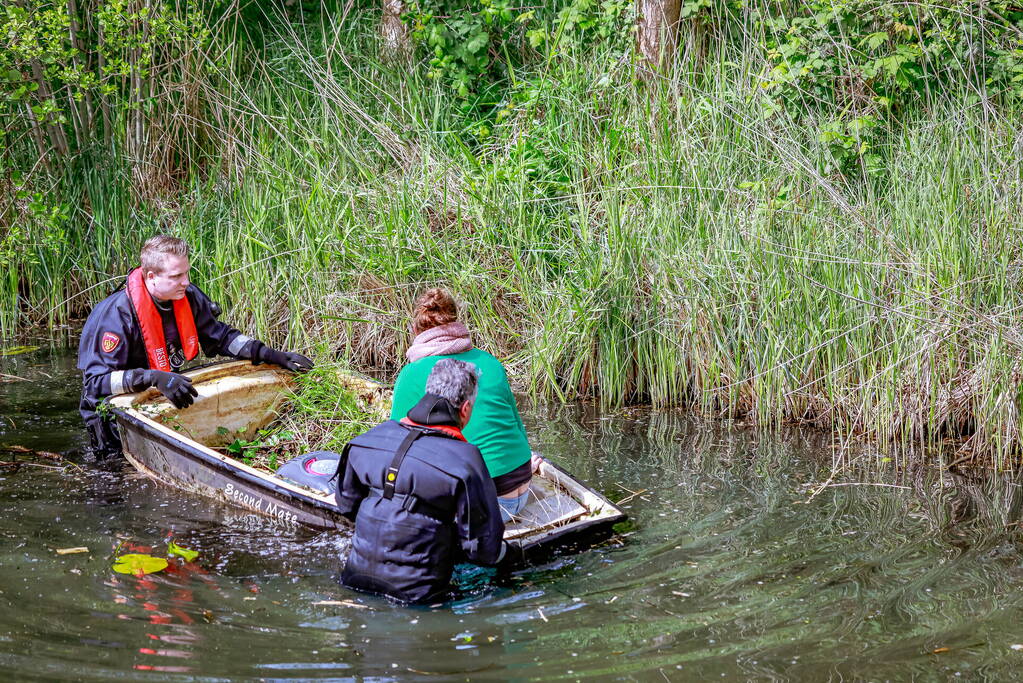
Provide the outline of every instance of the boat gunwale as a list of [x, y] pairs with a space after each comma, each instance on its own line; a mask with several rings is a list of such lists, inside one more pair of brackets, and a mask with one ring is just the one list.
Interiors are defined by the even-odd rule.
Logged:
[[[120, 395], [115, 399], [112, 411], [117, 418], [124, 420], [146, 433], [151, 438], [157, 439], [164, 447], [175, 447], [184, 451], [186, 455], [240, 479], [250, 484], [268, 488], [276, 495], [287, 495], [300, 498], [317, 508], [328, 511], [338, 516], [332, 497], [305, 489], [274, 475], [262, 472], [242, 462], [219, 453], [190, 437], [165, 426], [135, 408], [136, 403], [151, 390]], [[229, 361], [205, 365], [188, 371], [186, 375], [199, 379], [204, 373], [196, 372], [201, 370], [217, 372], [230, 369], [234, 366], [244, 367], [251, 365], [246, 361]], [[154, 478], [177, 488], [185, 488], [180, 483], [170, 482], [164, 477], [153, 474]], [[138, 397], [127, 405], [123, 405], [127, 397]], [[143, 466], [139, 469], [150, 475], [150, 468]], [[139, 460], [133, 456], [129, 458], [134, 466]]]

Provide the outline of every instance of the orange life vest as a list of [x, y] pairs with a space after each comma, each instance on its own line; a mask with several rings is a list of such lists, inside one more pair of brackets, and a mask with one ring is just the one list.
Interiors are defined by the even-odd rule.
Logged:
[[[127, 293], [139, 321], [151, 370], [172, 371], [167, 351], [162, 319], [153, 300], [146, 287], [141, 268], [137, 268], [129, 273], [128, 280]], [[198, 355], [199, 345], [194, 317], [187, 296], [173, 302], [174, 315], [185, 358], [190, 361]]]

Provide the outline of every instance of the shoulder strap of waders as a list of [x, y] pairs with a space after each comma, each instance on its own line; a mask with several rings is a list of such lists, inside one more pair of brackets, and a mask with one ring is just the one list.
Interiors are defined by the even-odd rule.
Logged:
[[395, 486], [400, 466], [412, 443], [424, 433], [420, 430], [403, 425], [408, 431], [408, 433], [395, 453], [389, 466], [385, 474], [382, 498], [389, 500], [394, 496], [395, 490]]

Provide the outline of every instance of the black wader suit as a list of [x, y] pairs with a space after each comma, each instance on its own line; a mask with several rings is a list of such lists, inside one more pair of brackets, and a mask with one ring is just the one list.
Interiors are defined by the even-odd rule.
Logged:
[[[97, 413], [97, 406], [107, 396], [140, 390], [149, 386], [141, 383], [140, 371], [150, 368], [140, 323], [125, 288], [121, 288], [98, 304], [87, 318], [80, 340], [78, 368], [83, 374], [83, 389], [80, 404], [80, 413], [90, 434], [93, 449], [98, 457], [121, 453], [121, 443], [114, 422]], [[195, 285], [189, 285], [186, 291], [203, 353], [208, 356], [222, 355], [251, 360], [259, 343], [230, 326], [217, 320], [221, 309]], [[167, 357], [173, 372], [180, 371], [186, 363], [172, 306], [157, 303], [166, 342]]]
[[[477, 447], [429, 425], [457, 425], [457, 413], [446, 399], [428, 393], [407, 415], [419, 427], [388, 420], [350, 441], [339, 467], [340, 484], [335, 499], [342, 515], [356, 524], [351, 550], [340, 582], [357, 590], [383, 594], [410, 604], [445, 600], [455, 563], [464, 562], [493, 566], [502, 558], [504, 528], [493, 483]], [[414, 435], [393, 481], [393, 495], [388, 498], [385, 480], [403, 443]]]

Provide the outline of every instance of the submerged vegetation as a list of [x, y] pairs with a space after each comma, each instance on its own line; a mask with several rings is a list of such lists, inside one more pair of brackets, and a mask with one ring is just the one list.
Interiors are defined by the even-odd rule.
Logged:
[[[406, 6], [404, 45], [381, 53], [376, 8], [268, 9], [268, 17], [193, 14], [162, 34], [156, 56], [191, 64], [203, 75], [185, 82], [179, 69], [154, 70], [150, 93], [165, 88], [182, 98], [138, 97], [139, 89], [109, 90], [127, 121], [162, 107], [160, 135], [142, 135], [148, 146], [132, 148], [117, 136], [56, 158], [33, 142], [31, 120], [10, 118], [2, 179], [13, 199], [1, 208], [0, 326], [9, 334], [30, 323], [66, 323], [117, 285], [145, 237], [168, 229], [193, 244], [194, 281], [225, 306], [229, 319], [268, 338], [386, 372], [401, 366], [413, 294], [427, 284], [446, 284], [462, 298], [477, 344], [503, 358], [521, 385], [539, 396], [688, 407], [763, 424], [808, 424], [913, 447], [905, 451], [1008, 468], [1021, 453], [1023, 278], [1019, 217], [1023, 212], [1019, 99], [1023, 75], [1020, 11], [1008, 5], [896, 6], [880, 2], [746, 4], [685, 2], [667, 64], [651, 66], [633, 52], [636, 7], [627, 2], [559, 2], [528, 12], [491, 0], [457, 13], [452, 2]], [[216, 31], [193, 29], [202, 16]]]
[[[338, 365], [321, 364], [309, 372], [295, 377], [295, 386], [288, 394], [277, 419], [249, 440], [236, 438], [221, 449], [227, 454], [242, 460], [246, 464], [273, 472], [293, 457], [321, 450], [326, 450], [340, 453], [348, 441], [388, 417], [376, 406], [371, 406], [361, 399], [356, 392], [339, 380]], [[225, 429], [221, 434], [225, 441], [232, 435]]]

